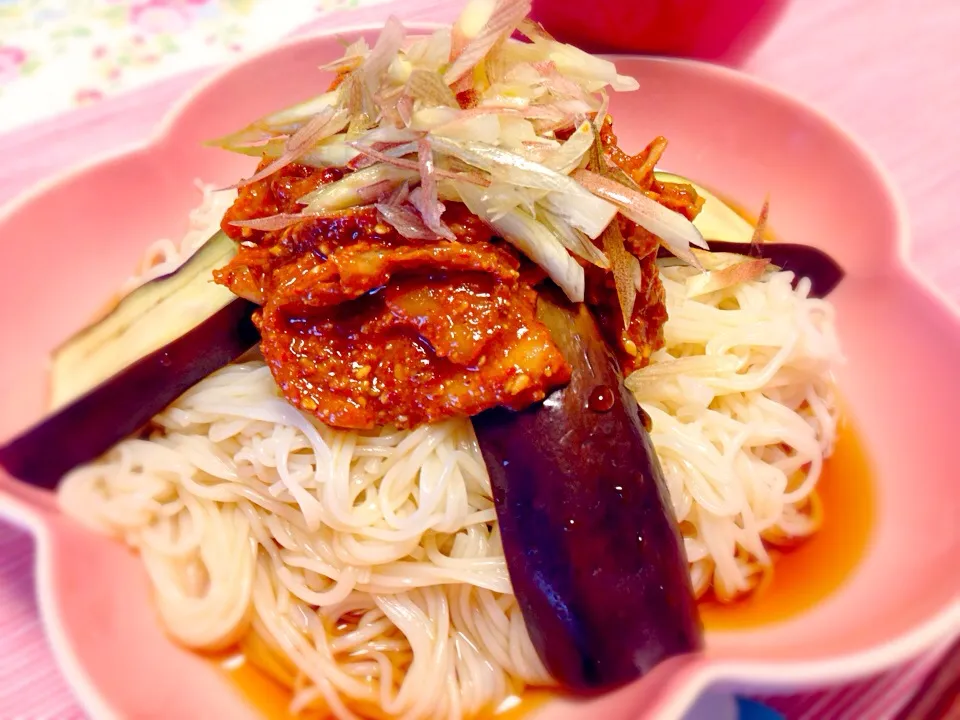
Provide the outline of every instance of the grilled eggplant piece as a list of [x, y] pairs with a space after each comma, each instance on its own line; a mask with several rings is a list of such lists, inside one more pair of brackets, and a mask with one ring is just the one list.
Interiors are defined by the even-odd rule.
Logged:
[[687, 185], [691, 186], [704, 201], [700, 212], [692, 222], [704, 238], [747, 243], [751, 242], [755, 227], [726, 203], [710, 191], [682, 176], [661, 171], [655, 171], [655, 177], [659, 182]]
[[[812, 297], [825, 297], [836, 288], [846, 274], [838, 263], [826, 253], [812, 246], [780, 242], [752, 243], [754, 227], [728, 205], [714, 194], [686, 178], [674, 174], [656, 171], [658, 181], [690, 185], [705, 202], [694, 223], [706, 240], [711, 251], [731, 253], [767, 259], [782, 270], [795, 272], [795, 282], [804, 276], [810, 279]], [[667, 251], [661, 248], [660, 257], [672, 257]]]
[[845, 272], [838, 263], [826, 253], [812, 246], [779, 242], [756, 244], [715, 240], [707, 240], [711, 252], [733, 253], [753, 257], [769, 259], [772, 265], [786, 271], [792, 271], [795, 275], [793, 282], [794, 287], [801, 278], [808, 278], [811, 284], [810, 297], [821, 298], [827, 296], [836, 288], [845, 276]]
[[608, 690], [637, 678], [665, 659], [701, 648], [702, 635], [684, 550], [661, 471], [636, 401], [623, 384], [617, 361], [603, 340], [597, 324], [584, 305], [574, 308], [541, 294], [537, 310], [572, 369], [571, 383], [524, 412], [494, 409], [472, 420], [490, 477], [510, 578], [534, 646], [552, 676], [564, 687], [584, 694]]
[[14, 476], [38, 486], [52, 487], [73, 467], [96, 458], [121, 439], [139, 430], [156, 414], [201, 379], [244, 354], [260, 340], [251, 318], [255, 305], [212, 283], [211, 271], [227, 262], [236, 250], [232, 241], [219, 232], [177, 271], [150, 282], [130, 293], [105, 317], [64, 343], [55, 354], [53, 378], [53, 413], [0, 448], [0, 465]]
[[238, 298], [227, 289], [212, 282], [212, 271], [226, 264], [236, 253], [236, 244], [222, 232], [217, 232], [176, 271], [146, 283], [123, 297], [106, 316], [77, 333], [57, 348], [53, 353], [51, 376], [51, 407], [56, 409], [79, 397], [130, 365], [190, 331]]

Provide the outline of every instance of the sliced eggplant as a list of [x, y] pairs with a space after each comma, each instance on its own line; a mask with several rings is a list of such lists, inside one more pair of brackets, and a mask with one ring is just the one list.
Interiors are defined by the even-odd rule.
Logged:
[[754, 226], [726, 203], [713, 193], [683, 176], [657, 170], [654, 176], [661, 182], [690, 185], [704, 201], [701, 211], [692, 222], [706, 240], [712, 238], [726, 241], [750, 243], [754, 232]]
[[520, 413], [498, 408], [475, 417], [473, 421], [490, 478], [510, 577], [534, 646], [552, 676], [564, 687], [582, 693], [605, 691], [633, 680], [671, 656], [700, 649], [702, 634], [683, 546], [659, 464], [636, 401], [623, 384], [617, 361], [603, 340], [597, 324], [583, 305], [572, 308], [543, 296], [538, 301], [538, 313], [572, 368], [571, 382], [542, 402]]
[[[810, 278], [812, 297], [824, 297], [834, 290], [846, 274], [841, 266], [825, 252], [809, 245], [780, 242], [752, 243], [754, 227], [737, 212], [714, 194], [686, 178], [674, 174], [656, 171], [656, 178], [663, 182], [689, 184], [705, 202], [693, 223], [707, 240], [710, 251], [731, 253], [765, 258], [782, 270], [795, 272], [796, 277], [794, 284], [802, 277]], [[660, 257], [671, 257], [670, 253], [661, 248]]]
[[125, 296], [109, 314], [71, 337], [53, 352], [51, 374], [51, 407], [56, 409], [83, 395], [120, 371], [181, 336], [208, 319], [237, 299], [230, 290], [213, 282], [212, 271], [227, 263], [236, 253], [236, 244], [222, 232], [218, 232], [176, 271], [148, 282]]
[[794, 285], [802, 278], [808, 278], [811, 283], [810, 296], [820, 298], [829, 295], [839, 284], [845, 276], [844, 270], [833, 258], [823, 251], [811, 246], [789, 243], [776, 242], [757, 244], [708, 240], [710, 250], [716, 252], [734, 253], [754, 257], [765, 258], [782, 270], [795, 272]]
[[0, 448], [0, 466], [19, 479], [43, 487], [53, 487], [67, 471], [100, 455], [120, 440], [142, 429], [150, 419], [198, 381], [244, 354], [260, 340], [251, 318], [255, 305], [214, 284], [210, 273], [230, 260], [236, 247], [228, 237], [219, 232], [177, 271], [147, 283], [124, 298], [106, 317], [74, 336], [60, 347], [54, 357], [54, 410], [46, 418]]
[[259, 341], [259, 334], [251, 319], [255, 304], [237, 298], [164, 346], [138, 359], [90, 391], [72, 401], [0, 448], [0, 465], [14, 477], [40, 487], [54, 488], [66, 472], [101, 455], [117, 442], [143, 428], [151, 418], [200, 380], [241, 356]]

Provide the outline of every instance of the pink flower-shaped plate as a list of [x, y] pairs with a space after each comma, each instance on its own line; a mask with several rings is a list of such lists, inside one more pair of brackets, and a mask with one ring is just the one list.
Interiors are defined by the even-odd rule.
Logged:
[[[789, 617], [747, 628], [710, 632], [705, 653], [668, 663], [636, 685], [588, 705], [561, 703], [537, 707], [543, 719], [677, 716], [708, 683], [717, 681], [744, 689], [787, 689], [852, 679], [886, 668], [959, 631], [957, 506], [960, 495], [952, 456], [959, 396], [960, 323], [956, 311], [919, 279], [909, 265], [908, 224], [892, 188], [869, 154], [828, 119], [780, 93], [736, 72], [695, 62], [622, 57], [618, 69], [640, 79], [640, 92], [613, 95], [611, 108], [622, 147], [637, 150], [658, 133], [671, 140], [664, 165], [755, 209], [769, 193], [773, 227], [782, 239], [825, 247], [849, 273], [834, 297], [840, 335], [848, 361], [838, 374], [844, 402], [869, 461], [869, 493], [848, 493], [848, 508], [835, 509], [837, 557], [849, 554], [842, 528], [847, 510], [855, 517], [860, 502], [872, 504], [870, 531], [856, 563], [826, 595]], [[320, 92], [328, 81], [315, 68], [342, 53], [333, 33], [299, 40], [251, 58], [205, 83], [175, 108], [149, 143], [73, 171], [30, 192], [0, 213], [0, 298], [5, 311], [5, 347], [0, 366], [0, 437], [7, 438], [43, 414], [47, 355], [56, 344], [86, 322], [129, 273], [149, 240], [183, 233], [187, 210], [196, 202], [194, 178], [227, 185], [250, 172], [250, 161], [201, 144], [262, 114]], [[157, 625], [144, 572], [135, 557], [121, 545], [91, 533], [59, 514], [53, 497], [0, 474], [0, 510], [32, 531], [37, 540], [39, 603], [57, 658], [88, 710], [100, 717], [256, 717], [256, 712], [213, 664], [171, 644]], [[828, 552], [794, 587], [795, 594], [820, 583], [817, 572], [830, 573]], [[338, 36], [374, 31], [359, 27]]]

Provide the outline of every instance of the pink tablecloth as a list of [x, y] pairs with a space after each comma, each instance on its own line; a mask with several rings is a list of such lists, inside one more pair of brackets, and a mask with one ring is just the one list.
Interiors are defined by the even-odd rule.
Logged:
[[[960, 88], [960, 3], [946, 0], [795, 0], [772, 35], [744, 69], [818, 106], [855, 133], [878, 154], [906, 198], [912, 218], [916, 264], [948, 295], [960, 302], [960, 246], [952, 234], [959, 229], [953, 213], [960, 193]], [[142, 140], [173, 99], [208, 71], [192, 71], [0, 137], [0, 203], [61, 168], [126, 143]], [[83, 716], [53, 661], [40, 626], [34, 599], [31, 540], [23, 533], [0, 522], [0, 718], [70, 718]], [[894, 676], [833, 691], [774, 701], [778, 708], [795, 718], [890, 718], [927, 665], [920, 665]], [[405, 18], [446, 19], [452, 11], [436, 0], [409, 0], [391, 7]], [[383, 6], [329, 18], [324, 24], [385, 15]]]

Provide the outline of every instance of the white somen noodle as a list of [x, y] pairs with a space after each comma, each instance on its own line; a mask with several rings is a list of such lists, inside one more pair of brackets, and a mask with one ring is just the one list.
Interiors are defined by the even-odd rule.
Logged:
[[[321, 709], [345, 719], [372, 712], [395, 718], [458, 718], [492, 708], [527, 686], [551, 683], [532, 646], [510, 588], [486, 472], [469, 419], [457, 419], [409, 430], [345, 431], [328, 428], [283, 400], [264, 362], [254, 359], [224, 368], [197, 384], [157, 417], [150, 439], [126, 439], [95, 463], [72, 472], [60, 486], [61, 507], [93, 528], [121, 539], [140, 553], [153, 585], [161, 620], [170, 635], [188, 647], [213, 651], [240, 644], [293, 688], [292, 710]], [[661, 267], [667, 298], [666, 347], [626, 381], [654, 422], [652, 435], [684, 537], [695, 588], [727, 600], [754, 588], [769, 565], [768, 544], [792, 541], [814, 531], [812, 494], [835, 437], [837, 411], [829, 371], [839, 356], [829, 303], [808, 297], [808, 281], [791, 288], [792, 274], [778, 272], [707, 295], [687, 298], [687, 283], [694, 269]], [[168, 272], [212, 232], [224, 208], [208, 200], [192, 219], [191, 231], [181, 248], [164, 245], [146, 265]]]
[[660, 268], [667, 297], [666, 347], [654, 354], [651, 365], [629, 376], [626, 382], [652, 420], [652, 439], [665, 475], [674, 510], [681, 525], [695, 589], [700, 596], [711, 587], [718, 598], [726, 601], [754, 588], [770, 565], [766, 543], [791, 543], [817, 529], [812, 498], [825, 458], [832, 450], [836, 435], [837, 405], [832, 382], [832, 368], [840, 358], [834, 327], [833, 307], [826, 300], [809, 298], [810, 280], [803, 278], [792, 288], [793, 273], [771, 271], [762, 278], [689, 299], [687, 287], [698, 271], [687, 267], [673, 266]]

